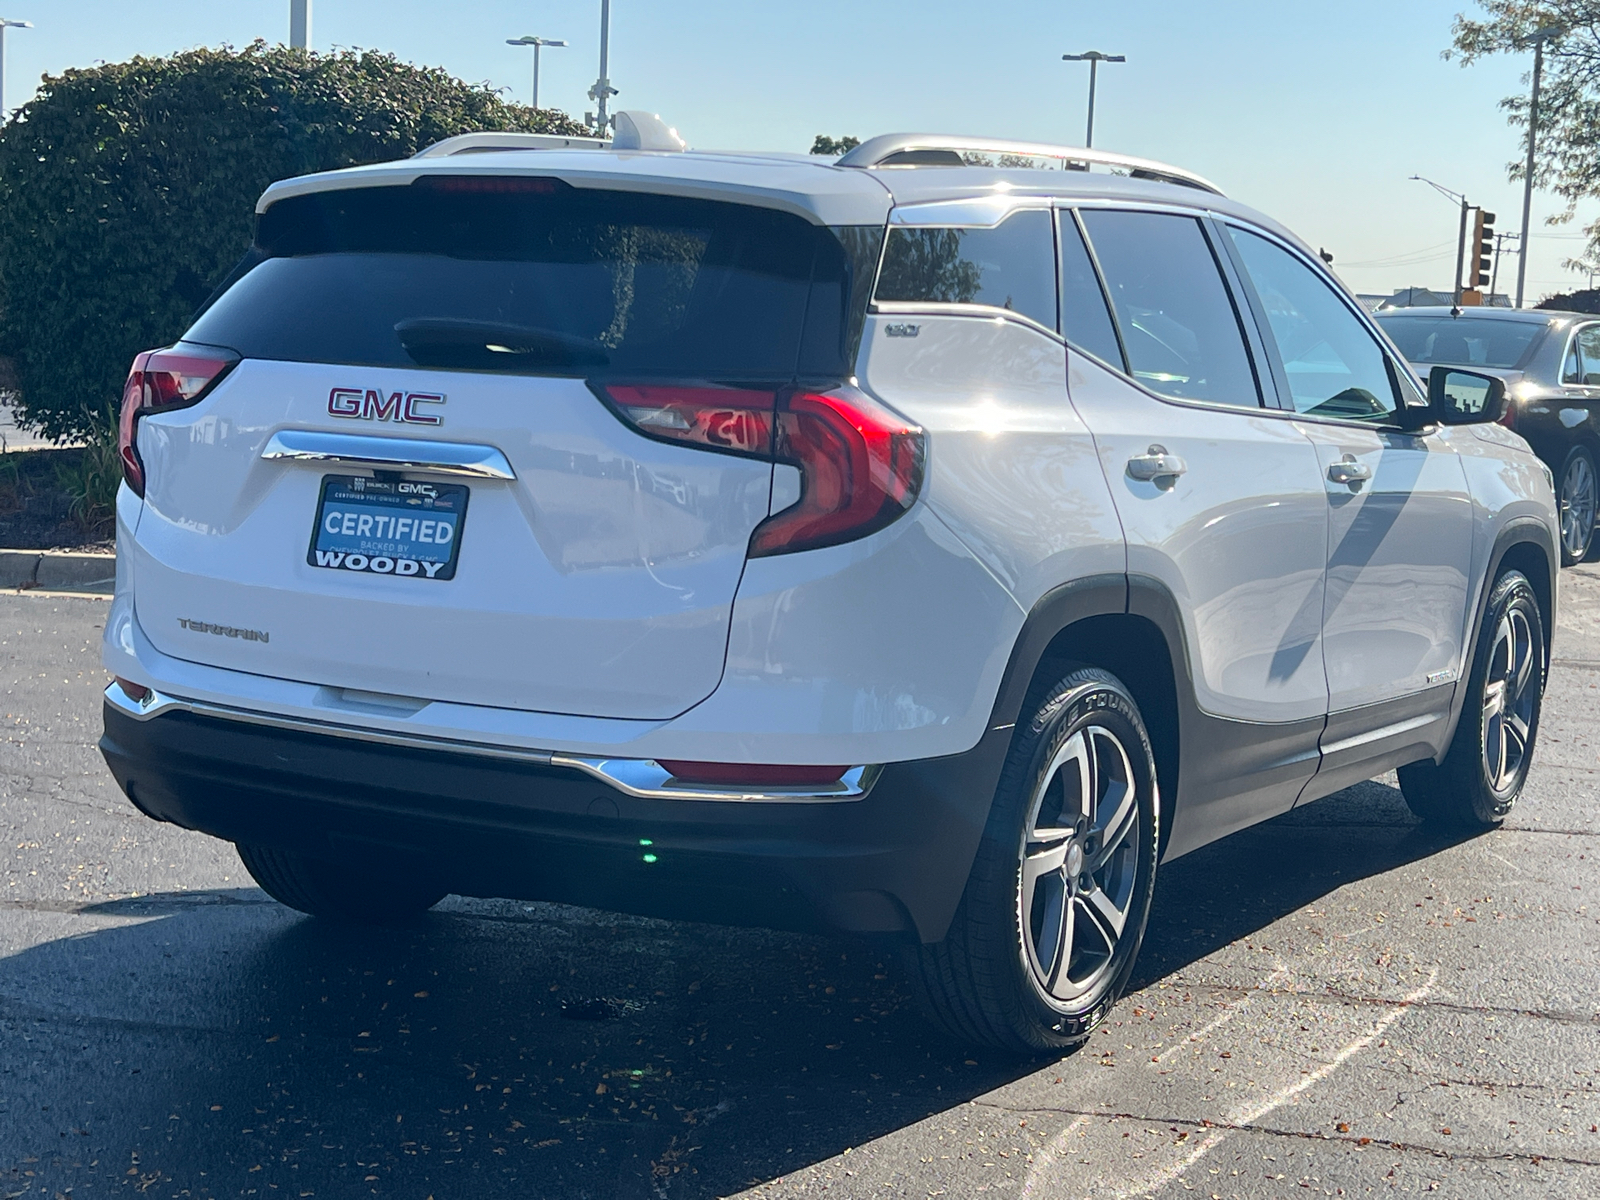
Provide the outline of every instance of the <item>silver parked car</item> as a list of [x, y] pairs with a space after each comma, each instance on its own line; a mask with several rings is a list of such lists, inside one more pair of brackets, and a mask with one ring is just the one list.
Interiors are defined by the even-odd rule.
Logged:
[[1502, 822], [1519, 796], [1535, 746], [1556, 596], [1556, 511], [1548, 472], [1500, 418], [1505, 383], [1484, 371], [1436, 368], [1424, 393], [1389, 340], [1301, 240], [1185, 169], [1077, 148], [911, 134], [876, 137], [840, 159], [690, 152], [653, 116], [623, 114], [613, 143], [576, 149], [530, 135], [467, 135], [408, 160], [282, 181], [260, 199], [254, 251], [177, 345], [140, 354], [123, 397], [116, 595], [105, 623], [105, 757], [131, 802], [150, 816], [232, 841], [261, 887], [295, 909], [336, 919], [385, 919], [425, 910], [447, 893], [545, 899], [662, 916], [838, 930], [898, 943], [933, 1016], [966, 1043], [1052, 1053], [1081, 1043], [1104, 1018], [1133, 971], [1160, 862], [1395, 767], [1407, 801], [1424, 818], [1478, 829]]

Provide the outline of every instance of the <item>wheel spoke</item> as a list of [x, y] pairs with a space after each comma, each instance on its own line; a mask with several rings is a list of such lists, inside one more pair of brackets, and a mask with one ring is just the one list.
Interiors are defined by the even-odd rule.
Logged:
[[1022, 873], [1022, 894], [1027, 904], [1032, 906], [1040, 881], [1053, 874], [1062, 874], [1068, 847], [1068, 840], [1064, 839], [1031, 854], [1024, 859]]
[[1098, 870], [1125, 841], [1134, 825], [1137, 814], [1137, 798], [1131, 765], [1122, 746], [1113, 739], [1103, 737], [1095, 762], [1099, 770], [1096, 787], [1096, 808], [1090, 827], [1092, 841], [1086, 848], [1086, 872], [1091, 874]]
[[1514, 707], [1525, 692], [1533, 670], [1532, 638], [1525, 621], [1519, 616], [1515, 628], [1515, 636], [1513, 652], [1513, 667], [1508, 705]]
[[1525, 754], [1529, 738], [1529, 728], [1527, 722], [1519, 714], [1511, 713], [1503, 722], [1503, 736], [1509, 739], [1514, 758], [1519, 760]]
[[1063, 892], [1061, 914], [1057, 923], [1054, 941], [1054, 956], [1049, 966], [1046, 987], [1050, 993], [1064, 999], [1072, 997], [1073, 989], [1068, 987], [1063, 995], [1062, 984], [1071, 982], [1068, 971], [1075, 934], [1076, 906]]
[[1501, 680], [1486, 681], [1483, 694], [1483, 712], [1486, 725], [1488, 721], [1499, 716], [1505, 705], [1505, 684]]
[[1505, 721], [1498, 711], [1485, 725], [1485, 764], [1491, 786], [1498, 790], [1504, 778], [1507, 758]]
[[1127, 912], [1125, 908], [1119, 908], [1115, 901], [1100, 887], [1095, 886], [1082, 893], [1078, 898], [1086, 914], [1104, 939], [1108, 947], [1114, 947], [1126, 924]]

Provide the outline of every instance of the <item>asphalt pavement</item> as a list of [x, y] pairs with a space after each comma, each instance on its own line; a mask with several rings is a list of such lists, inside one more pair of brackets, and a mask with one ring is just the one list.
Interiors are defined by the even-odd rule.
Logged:
[[449, 900], [409, 929], [352, 930], [299, 917], [256, 890], [229, 846], [144, 819], [123, 800], [98, 757], [101, 599], [21, 594], [0, 596], [0, 829], [0, 1200], [29, 1196], [526, 1198], [979, 1196], [1048, 1197], [1394, 1195], [1575, 1197], [1600, 1195], [1600, 947], [1594, 790], [1600, 767], [1600, 566], [1563, 572], [1563, 610], [1536, 761], [1524, 800], [1503, 830], [1470, 839], [1436, 835], [1412, 820], [1390, 778], [1354, 787], [1165, 866], [1134, 988], [1084, 1050], [1057, 1062], [1021, 1064], [945, 1040], [922, 1023], [892, 959], [859, 942], [620, 917], [546, 904]]

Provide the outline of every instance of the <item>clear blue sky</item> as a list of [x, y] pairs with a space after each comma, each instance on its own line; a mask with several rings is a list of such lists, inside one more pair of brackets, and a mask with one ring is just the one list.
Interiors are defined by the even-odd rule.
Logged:
[[[1454, 270], [1455, 213], [1446, 199], [1407, 176], [1425, 174], [1498, 211], [1500, 229], [1516, 229], [1521, 191], [1506, 180], [1505, 163], [1520, 152], [1496, 102], [1522, 85], [1527, 62], [1507, 59], [1465, 69], [1440, 60], [1453, 16], [1472, 0], [983, 0], [614, 0], [611, 74], [622, 106], [658, 111], [697, 147], [806, 149], [817, 132], [863, 136], [900, 128], [1082, 142], [1087, 66], [1060, 62], [1061, 53], [1096, 48], [1129, 56], [1126, 64], [1102, 68], [1096, 143], [1107, 148], [1168, 160], [1197, 170], [1336, 254], [1336, 268], [1357, 291], [1386, 291], [1409, 284], [1446, 288]], [[313, 47], [375, 47], [528, 97], [529, 52], [502, 43], [525, 33], [569, 40], [571, 48], [546, 51], [542, 100], [580, 116], [597, 66], [599, 0], [483, 0], [457, 5], [417, 0], [314, 0]], [[45, 72], [200, 45], [286, 39], [288, 0], [0, 0], [0, 15], [32, 20], [36, 28], [8, 36], [7, 102], [18, 106]], [[1559, 265], [1582, 250], [1576, 226], [1545, 228], [1541, 219], [1560, 206], [1537, 197], [1528, 290], [1533, 298], [1587, 282]], [[1580, 224], [1597, 213], [1592, 203], [1579, 211]]]

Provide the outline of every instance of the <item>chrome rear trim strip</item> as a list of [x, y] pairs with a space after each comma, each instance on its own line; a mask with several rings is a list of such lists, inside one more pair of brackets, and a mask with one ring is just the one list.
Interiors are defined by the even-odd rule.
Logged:
[[286, 460], [344, 462], [389, 469], [410, 470], [478, 478], [510, 480], [515, 478], [514, 471], [502, 451], [490, 446], [428, 440], [300, 430], [282, 430], [273, 434], [259, 457], [268, 460]]
[[142, 700], [134, 700], [114, 681], [105, 691], [105, 700], [133, 720], [148, 721], [176, 711], [289, 731], [345, 738], [369, 743], [522, 762], [581, 771], [630, 796], [644, 799], [772, 803], [836, 803], [865, 798], [881, 773], [881, 765], [852, 766], [837, 784], [820, 787], [775, 788], [763, 790], [676, 783], [670, 773], [650, 759], [591, 757], [361, 727], [311, 719], [279, 715], [175, 697], [150, 689]]

